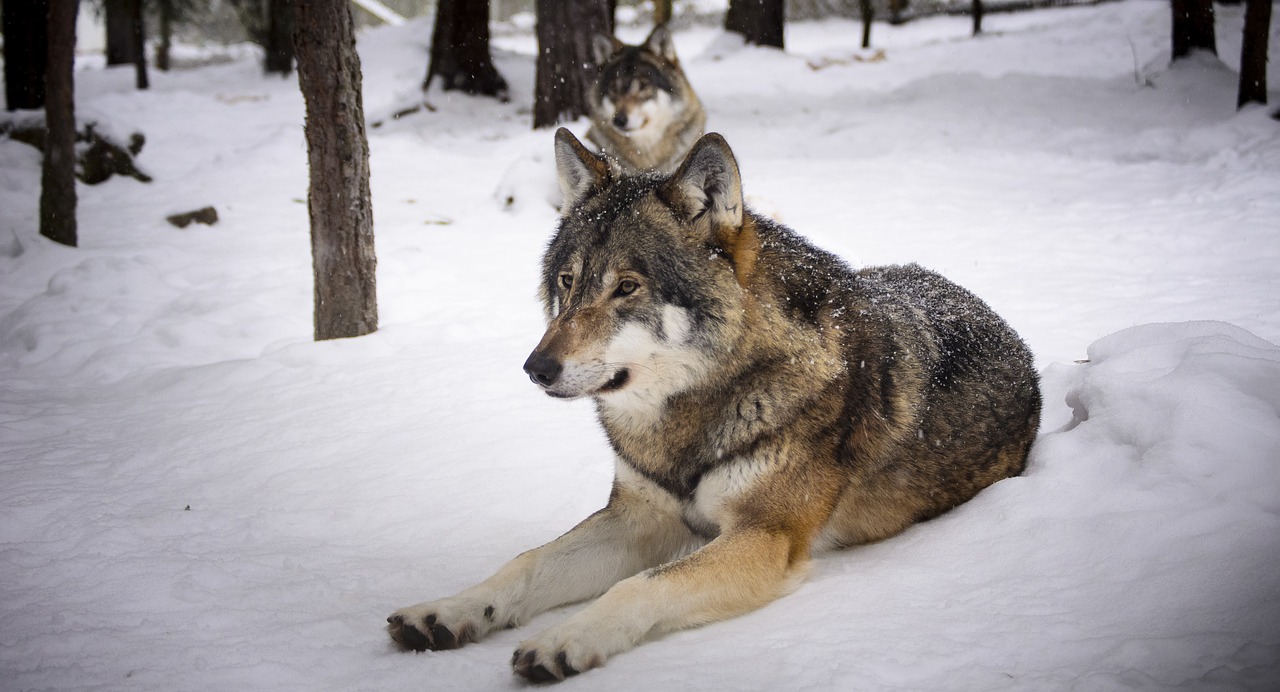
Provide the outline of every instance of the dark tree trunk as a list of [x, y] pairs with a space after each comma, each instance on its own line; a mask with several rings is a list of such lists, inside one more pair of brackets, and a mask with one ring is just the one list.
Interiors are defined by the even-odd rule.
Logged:
[[316, 340], [359, 336], [377, 330], [376, 266], [369, 181], [369, 153], [362, 106], [360, 61], [356, 49], [350, 3], [345, 0], [309, 0], [296, 4], [296, 48], [299, 81], [306, 105], [306, 134], [310, 169], [309, 208], [314, 274], [314, 323]]
[[905, 22], [904, 13], [908, 6], [910, 0], [889, 0], [888, 4], [890, 13], [890, 23], [896, 25]]
[[0, 9], [4, 15], [2, 21], [4, 40], [4, 77], [6, 89], [6, 106], [9, 111], [21, 109], [37, 109], [45, 106], [45, 77], [48, 58], [48, 0], [9, 0]]
[[140, 90], [149, 89], [149, 83], [145, 46], [145, 25], [142, 0], [132, 0], [133, 15], [131, 25], [131, 36], [133, 44], [133, 52], [136, 77], [136, 88]]
[[296, 9], [294, 0], [269, 0], [267, 26], [264, 32], [264, 73], [286, 76], [292, 72], [295, 58], [294, 40]]
[[164, 71], [170, 70], [170, 56], [172, 41], [172, 27], [174, 16], [173, 0], [157, 0], [159, 40], [157, 46], [155, 62], [157, 69]]
[[871, 43], [871, 35], [874, 12], [873, 6], [871, 0], [859, 0], [859, 5], [863, 26], [861, 43], [861, 47], [865, 49], [870, 47]]
[[975, 37], [982, 33], [982, 22], [984, 10], [982, 0], [972, 0], [972, 32]]
[[79, 0], [50, 0], [48, 18], [48, 58], [46, 78], [46, 121], [47, 133], [43, 160], [40, 205], [40, 233], [51, 240], [74, 247], [77, 243], [75, 168], [74, 59], [76, 20]]
[[673, 13], [672, 0], [654, 0], [654, 26], [660, 25], [670, 21]]
[[142, 0], [104, 0], [106, 40], [106, 58], [109, 66], [135, 63], [135, 41], [133, 35], [133, 24], [135, 13], [135, 8]]
[[735, 32], [743, 35], [747, 43], [764, 46], [784, 48], [783, 35], [785, 16], [785, 0], [730, 0], [725, 21], [725, 30]]
[[1172, 60], [1177, 60], [1188, 55], [1192, 50], [1199, 49], [1208, 51], [1216, 55], [1216, 40], [1214, 30], [1214, 12], [1212, 0], [1171, 0], [1172, 10]]
[[1242, 49], [1238, 102], [1238, 108], [1252, 102], [1267, 104], [1267, 58], [1272, 8], [1272, 0], [1247, 0]]
[[503, 101], [507, 100], [508, 86], [493, 64], [490, 53], [489, 0], [439, 0], [433, 32], [429, 64], [422, 88], [426, 92], [434, 78], [441, 77], [443, 91], [460, 90], [467, 94], [493, 96]]
[[574, 119], [586, 113], [589, 89], [598, 69], [592, 48], [592, 40], [595, 35], [613, 33], [607, 0], [537, 0], [537, 24], [538, 52], [535, 81], [534, 128], [548, 127], [564, 121]]

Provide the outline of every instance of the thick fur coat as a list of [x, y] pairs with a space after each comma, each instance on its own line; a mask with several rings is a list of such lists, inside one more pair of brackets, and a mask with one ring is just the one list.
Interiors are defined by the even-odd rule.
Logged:
[[736, 161], [723, 137], [704, 136], [672, 175], [629, 176], [562, 130], [556, 136], [556, 158], [566, 202], [559, 228], [546, 251], [541, 289], [549, 327], [524, 366], [533, 381], [554, 398], [591, 397], [616, 455], [614, 486], [607, 505], [559, 539], [515, 558], [490, 579], [455, 596], [402, 609], [389, 618], [391, 636], [409, 649], [449, 649], [563, 604], [600, 597], [564, 622], [522, 643], [512, 662], [515, 673], [533, 680], [558, 680], [596, 666], [658, 633], [743, 614], [781, 596], [803, 581], [812, 551], [881, 540], [965, 502], [990, 484], [1021, 472], [1038, 428], [1041, 400], [1031, 354], [1012, 329], [976, 296], [930, 271], [914, 265], [852, 269], [788, 229], [745, 209]]

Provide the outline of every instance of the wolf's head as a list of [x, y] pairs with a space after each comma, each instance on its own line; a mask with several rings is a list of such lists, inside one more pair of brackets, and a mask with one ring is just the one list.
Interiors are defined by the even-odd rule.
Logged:
[[665, 24], [656, 26], [645, 42], [638, 46], [627, 45], [610, 36], [596, 35], [593, 44], [594, 57], [600, 68], [599, 77], [591, 89], [590, 98], [593, 116], [599, 122], [631, 137], [644, 129], [662, 132], [684, 106], [687, 84], [679, 65], [669, 31]]
[[613, 164], [587, 150], [571, 133], [561, 128], [555, 136], [555, 154], [564, 203], [559, 227], [544, 256], [541, 294], [550, 326], [524, 366], [531, 379], [553, 397], [570, 398], [590, 396], [606, 404], [629, 408], [660, 405], [666, 398], [709, 376], [720, 358], [733, 350], [743, 316], [744, 287], [759, 251], [752, 224], [745, 213], [737, 163], [725, 140], [718, 133], [701, 137], [674, 175], [622, 176]]

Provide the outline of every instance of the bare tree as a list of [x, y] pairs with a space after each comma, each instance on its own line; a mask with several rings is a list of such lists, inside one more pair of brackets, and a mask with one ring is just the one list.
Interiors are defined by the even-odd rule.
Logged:
[[859, 0], [859, 7], [863, 26], [861, 43], [861, 47], [865, 49], [870, 47], [871, 34], [874, 15], [872, 0]]
[[149, 88], [145, 50], [145, 24], [143, 12], [144, 0], [104, 0], [106, 36], [106, 56], [108, 65], [118, 65], [133, 64], [135, 68], [135, 83], [138, 90]]
[[45, 103], [47, 132], [44, 150], [40, 204], [40, 233], [54, 241], [74, 247], [77, 243], [75, 164], [74, 53], [78, 0], [50, 0], [47, 22], [48, 32], [48, 50]]
[[669, 22], [673, 15], [673, 11], [672, 0], [654, 0], [654, 25], [657, 26]]
[[48, 0], [7, 1], [0, 5], [4, 39], [4, 77], [6, 92], [6, 106], [9, 111], [21, 109], [37, 109], [45, 106], [45, 78], [48, 55]]
[[133, 64], [135, 60], [135, 42], [133, 38], [133, 19], [135, 11], [141, 0], [106, 0], [103, 4], [106, 38], [105, 50], [107, 66]]
[[268, 15], [261, 36], [264, 49], [264, 73], [285, 76], [291, 74], [295, 60], [294, 37], [296, 12], [295, 7], [295, 0], [269, 0], [266, 5]]
[[427, 90], [435, 77], [441, 77], [443, 90], [460, 90], [467, 94], [493, 96], [505, 102], [509, 87], [493, 64], [490, 53], [489, 0], [439, 0], [434, 24], [428, 69], [423, 84], [423, 91]]
[[982, 24], [984, 9], [982, 0], [972, 0], [972, 32], [973, 36], [977, 36], [982, 33]]
[[174, 0], [156, 0], [157, 7], [159, 40], [156, 51], [156, 68], [162, 71], [168, 71], [171, 65], [170, 56], [172, 44], [172, 28], [175, 16]]
[[359, 336], [377, 330], [376, 267], [369, 181], [369, 153], [365, 130], [361, 90], [362, 79], [348, 0], [309, 0], [297, 4], [295, 43], [299, 81], [306, 105], [306, 133], [310, 171], [309, 205], [314, 279], [314, 324], [316, 340]]
[[1272, 0], [1247, 0], [1242, 49], [1240, 78], [1238, 96], [1238, 108], [1253, 102], [1267, 104], [1267, 58], [1272, 8]]
[[784, 0], [730, 0], [725, 20], [725, 30], [741, 34], [748, 44], [784, 48], [783, 36], [785, 16]]
[[1216, 54], [1216, 40], [1214, 32], [1214, 9], [1212, 0], [1171, 0], [1172, 12], [1172, 57], [1174, 61], [1187, 56], [1193, 50], [1203, 50]]
[[589, 88], [598, 70], [592, 48], [593, 37], [598, 34], [611, 35], [613, 28], [609, 2], [605, 0], [536, 0], [538, 52], [535, 77], [534, 128], [546, 127], [581, 116], [587, 112]]
[[149, 88], [149, 82], [145, 46], [145, 22], [143, 12], [143, 0], [131, 0], [132, 15], [130, 24], [131, 30], [130, 34], [132, 43], [133, 63], [135, 67], [135, 83], [137, 89], [144, 90]]

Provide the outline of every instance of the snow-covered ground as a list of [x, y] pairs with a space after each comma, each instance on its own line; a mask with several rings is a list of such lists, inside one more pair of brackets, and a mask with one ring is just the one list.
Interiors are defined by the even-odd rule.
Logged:
[[[574, 611], [568, 607], [459, 651], [408, 655], [391, 647], [382, 623], [392, 609], [468, 587], [516, 553], [556, 536], [605, 501], [612, 463], [589, 404], [549, 401], [519, 371], [543, 327], [533, 293], [538, 257], [556, 219], [549, 204], [551, 132], [529, 132], [534, 39], [525, 32], [501, 31], [494, 48], [514, 94], [511, 104], [432, 93], [427, 111], [370, 130], [382, 329], [363, 339], [313, 344], [302, 103], [294, 81], [262, 77], [253, 58], [153, 76], [151, 91], [134, 92], [131, 72], [85, 62], [77, 74], [78, 112], [113, 132], [147, 134], [140, 162], [155, 182], [118, 178], [80, 190], [80, 249], [57, 248], [35, 233], [40, 158], [32, 148], [0, 138], [0, 689], [513, 689], [507, 660], [519, 640]], [[1218, 6], [1222, 63], [1200, 58], [1168, 69], [1168, 3], [1132, 0], [1102, 6], [987, 17], [988, 36], [970, 39], [966, 18], [933, 18], [873, 32], [884, 59], [854, 48], [860, 27], [844, 20], [790, 25], [787, 53], [739, 47], [711, 27], [678, 32], [675, 41], [710, 117], [738, 153], [749, 201], [856, 264], [920, 262], [978, 292], [1026, 337], [1042, 370], [1046, 420], [1026, 475], [997, 484], [960, 509], [880, 544], [819, 556], [812, 578], [793, 595], [734, 621], [665, 636], [565, 684], [567, 689], [949, 690], [1280, 689], [1280, 134], [1264, 108], [1233, 109], [1242, 8]], [[418, 20], [361, 36], [367, 116], [378, 121], [417, 100], [431, 24]], [[162, 217], [212, 203], [220, 224], [175, 230]]]

